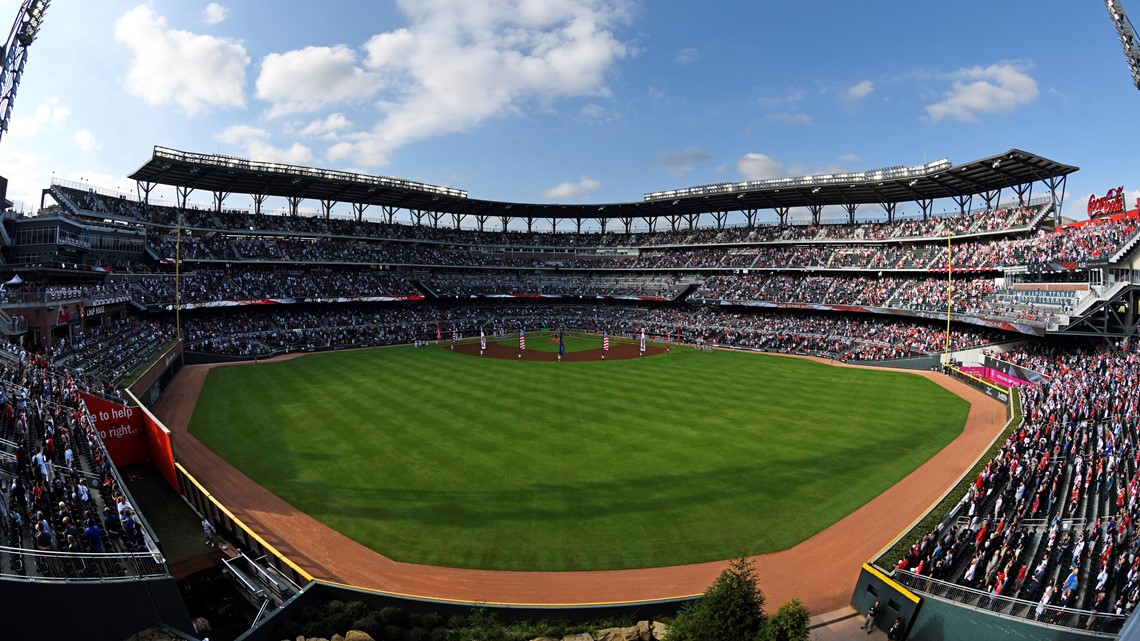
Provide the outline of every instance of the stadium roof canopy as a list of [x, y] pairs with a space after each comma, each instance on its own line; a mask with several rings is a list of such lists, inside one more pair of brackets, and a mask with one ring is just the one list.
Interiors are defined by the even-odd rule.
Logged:
[[155, 146], [152, 158], [128, 177], [142, 184], [165, 184], [185, 190], [201, 190], [219, 194], [237, 193], [390, 207], [466, 217], [581, 220], [608, 219], [670, 218], [712, 213], [836, 205], [886, 204], [966, 197], [1012, 188], [1021, 189], [1038, 181], [1055, 182], [1079, 169], [1017, 149], [957, 166], [945, 160], [914, 166], [735, 183], [724, 183], [646, 194], [642, 201], [619, 203], [567, 204], [515, 203], [467, 198], [467, 191], [394, 178], [188, 152]]

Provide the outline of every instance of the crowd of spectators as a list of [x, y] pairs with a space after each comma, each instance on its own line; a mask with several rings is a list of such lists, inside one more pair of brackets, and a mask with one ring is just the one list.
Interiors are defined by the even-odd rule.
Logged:
[[[180, 274], [177, 282], [179, 299], [184, 304], [209, 302], [291, 298], [310, 299], [349, 297], [404, 297], [418, 295], [418, 291], [401, 276], [393, 272], [370, 269], [296, 269], [246, 268], [239, 270], [201, 270]], [[124, 281], [133, 285], [136, 301], [145, 304], [172, 304], [175, 299], [176, 277], [172, 274], [135, 276]]]
[[181, 214], [182, 226], [192, 229], [250, 232], [280, 232], [311, 235], [346, 236], [358, 238], [501, 246], [551, 248], [628, 247], [811, 240], [878, 240], [924, 238], [944, 238], [948, 232], [952, 235], [993, 232], [1023, 231], [1048, 209], [1043, 205], [975, 210], [962, 214], [944, 213], [925, 219], [905, 219], [889, 222], [836, 223], [813, 225], [774, 225], [665, 229], [628, 233], [615, 221], [610, 221], [607, 233], [591, 231], [581, 233], [564, 229], [560, 232], [480, 231], [449, 226], [416, 225], [305, 215], [255, 214], [240, 210], [182, 209], [148, 204], [56, 186], [81, 210], [112, 215], [152, 225], [175, 227]]
[[[959, 519], [943, 519], [944, 527], [925, 534], [896, 565], [917, 575], [964, 585], [988, 595], [982, 603], [997, 595], [1038, 603], [1023, 615], [1043, 621], [1100, 630], [1105, 619], [1092, 615], [1069, 616], [1062, 608], [1129, 615], [1140, 601], [1140, 530], [1140, 479], [1138, 475], [1137, 420], [1140, 407], [1140, 357], [1135, 347], [1121, 345], [1092, 347], [1040, 342], [999, 355], [1008, 362], [1043, 374], [1047, 382], [1021, 387], [1023, 420], [993, 456], [957, 508]], [[1007, 614], [1014, 611], [1014, 603], [989, 605]]]
[[512, 295], [527, 296], [532, 295], [574, 297], [616, 296], [662, 298], [671, 300], [683, 292], [691, 283], [673, 274], [659, 275], [621, 274], [590, 272], [560, 272], [553, 274], [521, 274], [502, 271], [490, 272], [456, 272], [434, 273], [422, 278], [421, 282], [439, 297], [460, 298], [479, 296]]
[[[93, 419], [79, 397], [82, 387], [56, 367], [50, 354], [35, 354], [9, 344], [0, 357], [0, 458], [5, 463], [0, 473], [0, 527], [3, 531], [3, 561], [11, 574], [69, 579], [122, 576], [127, 570], [116, 558], [99, 556], [108, 552], [148, 552], [153, 545], [118, 483], [112, 464], [98, 437]], [[32, 555], [21, 553], [22, 548], [43, 552], [86, 553], [73, 556]]]
[[[187, 349], [238, 356], [262, 356], [280, 352], [393, 344], [452, 339], [453, 333], [469, 338], [483, 331], [490, 335], [508, 334], [521, 328], [556, 327], [616, 335], [636, 336], [641, 330], [666, 340], [785, 352], [811, 352], [848, 360], [878, 360], [920, 356], [942, 351], [946, 345], [945, 328], [925, 321], [880, 317], [855, 318], [826, 313], [729, 312], [713, 307], [666, 308], [661, 309], [633, 306], [543, 305], [487, 303], [456, 307], [425, 304], [357, 305], [290, 310], [230, 309], [186, 316]], [[951, 347], [956, 349], [1004, 340], [1004, 334], [979, 327], [955, 327], [951, 335]]]

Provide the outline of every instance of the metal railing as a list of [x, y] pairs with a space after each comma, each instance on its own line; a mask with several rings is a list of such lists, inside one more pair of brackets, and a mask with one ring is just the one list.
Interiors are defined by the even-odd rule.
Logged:
[[890, 576], [900, 584], [917, 592], [953, 601], [965, 607], [977, 610], [984, 610], [996, 616], [1031, 620], [1039, 624], [1080, 630], [1112, 636], [1121, 629], [1128, 616], [1060, 607], [1052, 604], [1041, 606], [1040, 602], [995, 595], [987, 592], [913, 573], [896, 568]]
[[44, 551], [12, 547], [0, 546], [0, 577], [32, 581], [93, 582], [124, 581], [157, 578], [166, 578], [170, 577], [164, 557], [156, 551], [134, 553], [110, 552], [104, 553], [91, 553]]

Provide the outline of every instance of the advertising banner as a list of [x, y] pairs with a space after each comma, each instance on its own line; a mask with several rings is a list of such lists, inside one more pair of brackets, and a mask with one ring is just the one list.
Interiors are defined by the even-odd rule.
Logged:
[[100, 436], [114, 464], [119, 467], [148, 460], [148, 446], [146, 436], [142, 427], [141, 412], [137, 409], [109, 401], [102, 398], [81, 392], [80, 396], [93, 416]]

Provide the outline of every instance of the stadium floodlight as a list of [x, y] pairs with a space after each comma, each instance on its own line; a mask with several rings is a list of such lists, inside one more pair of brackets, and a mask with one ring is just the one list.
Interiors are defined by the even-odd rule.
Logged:
[[717, 183], [685, 188], [646, 193], [643, 197], [644, 201], [655, 201], [704, 196], [742, 191], [750, 191], [770, 189], [777, 192], [784, 187], [810, 187], [847, 184], [853, 186], [861, 184], [880, 184], [888, 181], [927, 176], [951, 168], [952, 164], [948, 159], [945, 158], [915, 166], [897, 166], [866, 171], [836, 174], [821, 174], [787, 178], [779, 178], [731, 183]]
[[1135, 86], [1140, 90], [1140, 45], [1137, 41], [1137, 37], [1129, 19], [1120, 3], [1116, 0], [1106, 0], [1106, 7], [1116, 30]]
[[0, 136], [8, 131], [16, 93], [27, 62], [28, 49], [37, 36], [50, 0], [25, 0], [18, 13], [7, 41], [0, 52], [3, 56], [2, 65], [0, 69]]

